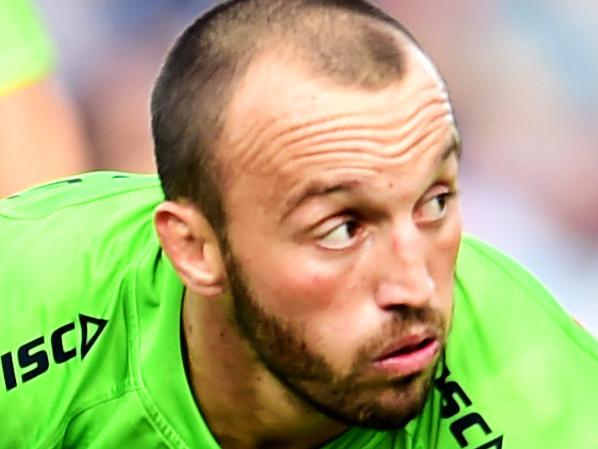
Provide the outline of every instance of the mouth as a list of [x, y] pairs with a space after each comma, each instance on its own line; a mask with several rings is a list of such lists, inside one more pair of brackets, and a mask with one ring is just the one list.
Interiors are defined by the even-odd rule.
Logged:
[[396, 376], [406, 376], [418, 373], [425, 370], [434, 360], [440, 349], [440, 343], [437, 337], [432, 334], [413, 334], [398, 341], [388, 347], [383, 353], [384, 354], [374, 360], [374, 366], [378, 369]]

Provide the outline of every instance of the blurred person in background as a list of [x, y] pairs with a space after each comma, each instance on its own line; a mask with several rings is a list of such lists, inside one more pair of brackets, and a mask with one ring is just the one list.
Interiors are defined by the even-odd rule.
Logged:
[[60, 73], [73, 90], [88, 134], [95, 168], [109, 170], [121, 170], [146, 173], [155, 171], [149, 125], [148, 93], [151, 89], [155, 74], [159, 69], [162, 57], [176, 33], [193, 17], [213, 2], [204, 0], [155, 0], [150, 2], [143, 0], [87, 0], [83, 2], [76, 0], [40, 0], [39, 3], [61, 53]]
[[85, 139], [77, 113], [67, 94], [60, 87], [53, 76], [54, 64], [52, 47], [31, 4], [26, 0], [9, 0], [0, 2], [0, 198], [29, 186], [56, 178], [84, 171], [90, 168]]

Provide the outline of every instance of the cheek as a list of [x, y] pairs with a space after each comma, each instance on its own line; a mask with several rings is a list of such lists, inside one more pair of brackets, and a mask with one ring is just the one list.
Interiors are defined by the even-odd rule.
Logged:
[[267, 301], [266, 307], [274, 314], [295, 319], [302, 317], [313, 319], [337, 306], [338, 298], [343, 296], [343, 287], [346, 283], [346, 274], [339, 270], [329, 267], [325, 267], [307, 258], [303, 258], [295, 253], [292, 257], [273, 258], [265, 265], [261, 265], [260, 273], [254, 272], [252, 278], [255, 283], [253, 287], [256, 294], [261, 301]]
[[[344, 297], [343, 293], [351, 267], [323, 261], [311, 248], [300, 248], [296, 244], [277, 238], [276, 231], [265, 222], [258, 222], [255, 213], [252, 218], [255, 222], [244, 221], [242, 226], [231, 220], [229, 235], [233, 251], [252, 295], [266, 312], [280, 318], [295, 322], [312, 322], [336, 307], [338, 299]], [[262, 232], [249, 232], [248, 229], [262, 229]]]
[[253, 295], [267, 313], [284, 320], [300, 333], [305, 342], [312, 351], [323, 354], [329, 363], [340, 368], [345, 361], [364, 327], [363, 323], [365, 307], [361, 307], [363, 295], [356, 284], [356, 278], [353, 266], [318, 263], [311, 255], [302, 255], [295, 252], [291, 262], [284, 262], [284, 258], [272, 257], [265, 265], [253, 264], [256, 268], [261, 266], [260, 272], [252, 271], [245, 274], [249, 278]]
[[430, 252], [428, 265], [437, 287], [437, 307], [441, 308], [448, 316], [452, 308], [452, 304], [454, 273], [455, 264], [460, 242], [462, 231], [460, 216], [456, 213], [445, 225], [434, 242]]
[[461, 221], [459, 216], [453, 216], [446, 224], [440, 233], [435, 243], [434, 253], [443, 255], [441, 257], [437, 257], [434, 259], [441, 263], [445, 268], [448, 267], [453, 268], [460, 242], [462, 231]]
[[462, 233], [462, 224], [461, 217], [458, 206], [456, 206], [457, 211], [449, 221], [447, 225], [446, 233], [443, 235], [440, 243], [442, 247], [441, 250], [445, 251], [447, 255], [447, 260], [453, 272], [457, 255], [460, 244]]

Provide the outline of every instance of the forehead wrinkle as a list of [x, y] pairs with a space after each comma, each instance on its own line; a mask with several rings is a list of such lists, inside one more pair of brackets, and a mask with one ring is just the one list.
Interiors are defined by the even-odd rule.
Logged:
[[[445, 109], [449, 117], [452, 110], [444, 86], [439, 86], [436, 80], [426, 80], [416, 74], [411, 80], [405, 79], [389, 88], [373, 93], [379, 96], [390, 91], [390, 95], [399, 95], [398, 108], [388, 119], [388, 114], [375, 114], [372, 119], [372, 106], [365, 114], [361, 111], [335, 114], [331, 117], [320, 117], [293, 123], [292, 119], [300, 116], [301, 109], [296, 108], [294, 102], [288, 100], [274, 109], [268, 108], [269, 102], [267, 97], [265, 105], [257, 104], [254, 99], [249, 111], [237, 110], [236, 119], [243, 116], [244, 111], [252, 122], [237, 136], [229, 137], [229, 145], [231, 160], [237, 169], [246, 170], [256, 166], [267, 172], [276, 168], [282, 158], [292, 157], [292, 151], [283, 151], [308, 143], [311, 138], [315, 142], [328, 140], [327, 132], [344, 130], [354, 133], [359, 129], [365, 134], [379, 131], [373, 140], [377, 140], [383, 144], [391, 144], [393, 139], [402, 140], [404, 136], [410, 132], [410, 127], [417, 129], [418, 117], [424, 113], [428, 104], [447, 104]], [[398, 136], [393, 136], [395, 129], [384, 130], [391, 124], [401, 118], [408, 123], [407, 127], [403, 126]], [[359, 116], [360, 112], [363, 116], [357, 124], [347, 125], [342, 123]], [[308, 103], [307, 115], [317, 109], [317, 102], [315, 107]], [[327, 88], [335, 90], [334, 94], [344, 93], [336, 89], [340, 86], [331, 85]], [[251, 112], [259, 112], [270, 109], [268, 116]], [[422, 106], [421, 97], [429, 97], [428, 101]], [[322, 90], [321, 80], [317, 80], [316, 88]], [[410, 108], [405, 115], [402, 104]], [[289, 115], [289, 102], [294, 108]], [[383, 103], [388, 111], [389, 101]], [[305, 129], [313, 128], [306, 135]], [[378, 101], [379, 111], [385, 111], [381, 107]], [[364, 95], [370, 92], [361, 90]], [[418, 101], [413, 101], [415, 97], [419, 97]], [[372, 136], [368, 135], [369, 140], [372, 141]], [[364, 142], [353, 142], [360, 145]], [[380, 123], [380, 115], [384, 119]], [[308, 88], [307, 95], [312, 90]]]
[[342, 166], [343, 169], [372, 167], [374, 165], [381, 165], [398, 166], [404, 161], [405, 157], [415, 158], [429, 152], [430, 147], [439, 145], [443, 135], [445, 135], [443, 128], [438, 127], [422, 136], [407, 150], [381, 153], [377, 152], [365, 152], [361, 149], [334, 146], [327, 148], [321, 146], [311, 152], [292, 159], [287, 161], [280, 166], [281, 173], [293, 173], [305, 169], [306, 166], [315, 165], [323, 165], [327, 166], [334, 165]]
[[[284, 119], [273, 114], [261, 119], [257, 117], [251, 121], [253, 123], [237, 137], [228, 136], [227, 147], [230, 151], [232, 158], [236, 159], [236, 164], [241, 166], [242, 169], [250, 168], [252, 162], [259, 162], [262, 150], [265, 146], [278, 147], [286, 145], [285, 136], [294, 136], [297, 132], [301, 132], [307, 128], [313, 128], [324, 120], [321, 116], [311, 119], [289, 124], [281, 129], [281, 123]], [[340, 119], [353, 115], [350, 113], [340, 113], [331, 117], [331, 119]], [[272, 161], [272, 155], [264, 154], [268, 161]], [[289, 137], [290, 142], [294, 142], [295, 138]], [[275, 156], [281, 152], [276, 151]]]
[[[336, 134], [330, 137], [330, 133], [358, 134], [358, 136], [349, 136], [352, 140], [361, 137], [381, 143], [390, 143], [411, 132], [412, 128], [403, 129], [397, 126], [400, 122], [409, 123], [418, 123], [419, 116], [426, 112], [427, 107], [447, 105], [443, 99], [432, 98], [420, 108], [412, 108], [405, 118], [402, 110], [382, 121], [378, 115], [372, 120], [367, 121], [368, 117], [359, 117], [360, 113], [345, 114], [341, 116], [325, 117], [312, 124], [309, 133], [302, 133], [303, 128], [300, 124], [296, 126], [293, 133], [281, 134], [281, 146], [305, 145], [326, 143], [330, 141], [344, 138]], [[353, 120], [357, 117], [361, 119], [359, 123], [344, 123], [339, 119], [344, 118]], [[446, 107], [443, 111], [450, 113], [450, 108]], [[397, 127], [402, 130], [395, 136]], [[372, 135], [372, 132], [377, 132], [377, 135]]]
[[234, 165], [229, 168], [233, 173], [247, 168], [259, 160], [261, 147], [260, 142], [264, 140], [264, 135], [266, 135], [271, 127], [271, 123], [276, 120], [273, 118], [258, 120], [250, 120], [250, 125], [241, 132], [235, 137], [228, 134], [225, 143], [228, 165]]
[[[280, 167], [282, 171], [290, 171], [297, 170], [305, 161], [313, 163], [323, 163], [336, 161], [345, 165], [351, 161], [361, 161], [365, 164], [370, 163], [384, 163], [399, 164], [405, 156], [415, 153], [425, 152], [437, 141], [436, 137], [445, 130], [443, 124], [432, 117], [427, 123], [415, 125], [420, 128], [427, 128], [425, 132], [414, 132], [410, 129], [403, 132], [410, 138], [402, 139], [392, 135], [390, 139], [381, 139], [357, 140], [351, 134], [346, 140], [338, 137], [325, 140], [311, 146], [310, 151], [304, 151], [297, 155], [282, 161], [276, 161], [278, 165], [273, 161], [273, 165]], [[431, 140], [431, 145], [426, 143]], [[383, 145], [396, 142], [400, 143]], [[383, 148], [381, 152], [378, 147]], [[443, 114], [438, 114], [439, 118]]]
[[[353, 133], [346, 132], [347, 136], [337, 135], [325, 139], [321, 139], [309, 143], [326, 147], [328, 143], [332, 148], [337, 144], [341, 147], [349, 147], [354, 146], [356, 151], [360, 144], [363, 144], [364, 148], [368, 146], [375, 147], [367, 144], [376, 143], [381, 147], [380, 156], [392, 158], [400, 156], [412, 147], [416, 146], [419, 141], [425, 137], [426, 133], [417, 133], [418, 129], [428, 127], [431, 123], [414, 122], [410, 122], [407, 129], [401, 128], [398, 132], [394, 129], [378, 130], [381, 132], [374, 134], [369, 134], [365, 133], [361, 136], [354, 136]], [[431, 117], [432, 121], [440, 117], [446, 113], [445, 111], [440, 111]], [[306, 156], [313, 155], [316, 151], [304, 153], [301, 157]], [[368, 127], [367, 131], [372, 131]], [[346, 131], [354, 131], [350, 129]]]
[[[363, 123], [363, 118], [356, 124], [350, 124], [343, 121], [357, 118], [360, 113], [346, 114], [328, 117], [315, 121], [300, 123], [285, 131], [278, 133], [277, 137], [269, 143], [278, 150], [269, 159], [265, 169], [269, 170], [285, 164], [285, 159], [291, 158], [299, 160], [317, 155], [322, 152], [344, 151], [353, 154], [369, 150], [370, 153], [378, 152], [389, 158], [400, 157], [424, 138], [428, 131], [423, 131], [443, 116], [447, 116], [452, 122], [451, 109], [445, 98], [430, 98], [426, 103], [410, 109], [406, 115], [404, 110], [381, 122], [377, 116], [368, 123]], [[304, 148], [312, 148], [297, 155], [292, 151], [295, 147]], [[305, 123], [312, 127], [309, 132], [305, 133]], [[428, 118], [421, 120], [420, 116], [428, 114]], [[438, 110], [434, 112], [429, 111], [433, 108]]]

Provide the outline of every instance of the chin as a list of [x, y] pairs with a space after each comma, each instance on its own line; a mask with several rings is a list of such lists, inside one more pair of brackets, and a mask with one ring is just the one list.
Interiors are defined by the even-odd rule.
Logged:
[[406, 377], [395, 382], [376, 395], [371, 401], [371, 407], [364, 407], [357, 426], [368, 427], [384, 430], [399, 429], [404, 427], [421, 412], [425, 404], [432, 385], [432, 377], [431, 373], [426, 372]]
[[408, 379], [402, 380], [399, 385], [394, 385], [386, 389], [379, 397], [376, 405], [373, 409], [371, 414], [363, 421], [362, 426], [387, 430], [401, 428], [405, 426], [422, 411], [427, 399], [432, 383], [431, 376], [421, 377], [421, 375]]
[[[328, 416], [347, 425], [382, 430], [396, 430], [404, 427], [421, 412], [425, 404], [432, 385], [432, 369], [373, 387], [357, 387], [345, 390], [344, 394], [336, 396], [334, 401], [319, 401], [313, 397], [307, 398], [313, 407]], [[336, 390], [335, 385], [330, 385], [331, 390]]]

